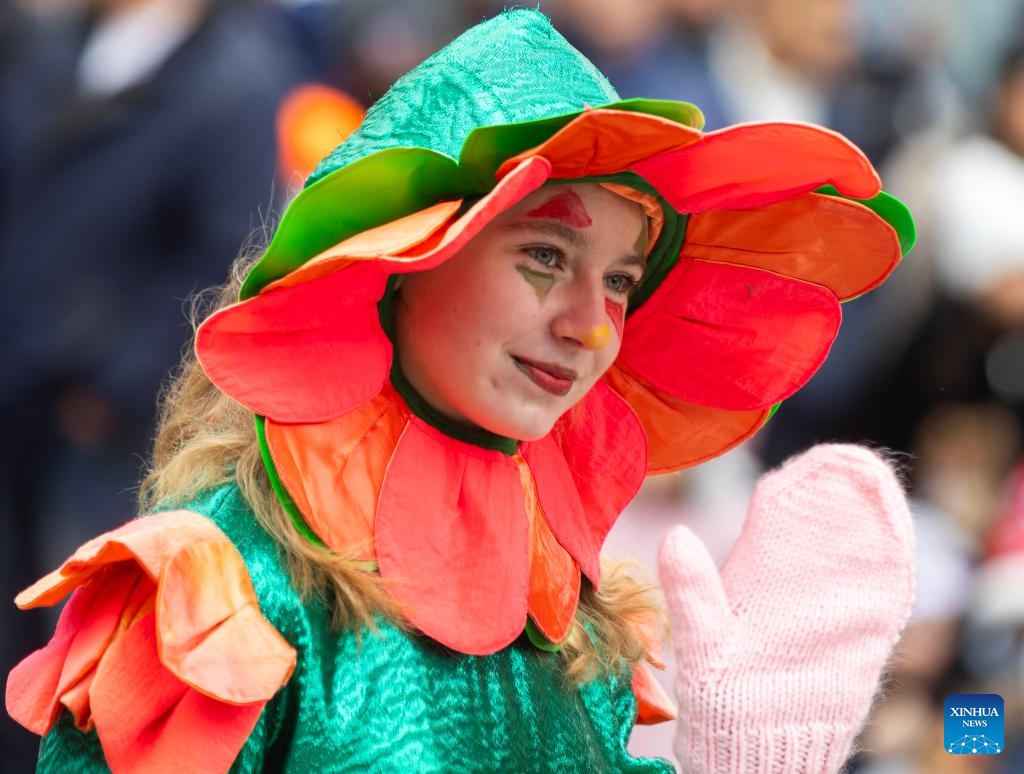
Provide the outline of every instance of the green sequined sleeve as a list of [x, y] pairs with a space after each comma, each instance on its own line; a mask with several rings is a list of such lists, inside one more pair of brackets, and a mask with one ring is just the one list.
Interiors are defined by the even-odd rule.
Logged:
[[74, 727], [69, 713], [63, 711], [55, 726], [41, 741], [37, 771], [41, 774], [109, 774], [110, 770], [106, 763], [96, 732], [82, 733]]

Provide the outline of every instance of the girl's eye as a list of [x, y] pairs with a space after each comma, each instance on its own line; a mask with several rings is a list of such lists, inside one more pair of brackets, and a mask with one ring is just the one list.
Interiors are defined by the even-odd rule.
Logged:
[[627, 274], [614, 274], [605, 278], [605, 286], [610, 290], [615, 293], [628, 296], [640, 284], [639, 280]]
[[560, 266], [562, 262], [562, 254], [560, 250], [556, 248], [548, 246], [536, 246], [527, 248], [526, 252], [530, 255], [533, 260], [545, 267], [554, 269]]

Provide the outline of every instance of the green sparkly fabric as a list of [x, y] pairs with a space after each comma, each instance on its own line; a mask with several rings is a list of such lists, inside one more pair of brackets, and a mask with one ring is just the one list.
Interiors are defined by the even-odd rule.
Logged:
[[[524, 640], [486, 658], [455, 653], [425, 638], [408, 635], [383, 622], [378, 633], [364, 631], [360, 644], [353, 633], [332, 631], [329, 612], [316, 600], [303, 602], [290, 584], [276, 547], [258, 525], [236, 488], [225, 486], [186, 507], [210, 517], [236, 545], [249, 569], [263, 612], [298, 651], [298, 667], [288, 684], [269, 702], [230, 772], [449, 772], [617, 772], [653, 774], [675, 771], [666, 760], [631, 758], [625, 746], [637, 712], [627, 673], [601, 678], [578, 688], [564, 682], [562, 657], [533, 648]], [[41, 745], [39, 771], [82, 774], [108, 771], [96, 736], [75, 730], [66, 712]]]

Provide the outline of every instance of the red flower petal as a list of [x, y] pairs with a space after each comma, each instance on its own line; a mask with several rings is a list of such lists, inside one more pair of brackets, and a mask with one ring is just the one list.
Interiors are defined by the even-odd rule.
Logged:
[[639, 421], [629, 405], [605, 384], [599, 382], [579, 404], [559, 421], [554, 431], [543, 439], [521, 445], [521, 451], [536, 481], [541, 506], [549, 526], [561, 545], [574, 557], [584, 573], [597, 586], [600, 580], [600, 549], [608, 532], [625, 506], [636, 494], [646, 474], [646, 441]]
[[688, 222], [684, 252], [690, 257], [767, 269], [787, 276], [827, 286], [843, 301], [878, 287], [902, 259], [899, 238], [892, 226], [863, 205], [846, 199], [818, 194], [806, 194], [794, 199], [750, 210], [712, 211], [693, 215]]
[[[101, 662], [90, 690], [93, 715], [105, 756], [113, 772], [176, 771], [212, 774], [227, 771], [253, 729], [265, 704], [261, 701], [239, 706], [211, 699], [181, 682], [166, 669], [158, 658], [154, 614], [148, 614], [114, 640]], [[132, 690], [131, 686], [145, 686], [145, 691]]]
[[861, 199], [871, 198], [881, 190], [880, 179], [863, 153], [839, 134], [815, 126], [789, 123], [754, 123], [735, 126], [706, 134], [700, 142], [639, 161], [630, 168], [645, 178], [680, 212], [691, 213], [722, 209], [747, 209], [788, 199], [828, 184], [834, 185], [842, 194]]
[[[576, 484], [594, 541], [600, 550], [609, 531], [625, 507], [636, 495], [647, 472], [647, 447], [643, 429], [635, 413], [626, 401], [600, 381], [576, 407], [559, 421], [555, 431]], [[559, 525], [549, 520], [556, 535], [562, 538]]]
[[659, 723], [677, 719], [678, 714], [678, 707], [657, 680], [646, 663], [640, 662], [633, 666], [631, 684], [632, 690], [637, 702], [638, 713], [636, 723], [646, 725]]
[[398, 442], [382, 487], [376, 525], [377, 561], [383, 580], [411, 623], [434, 640], [466, 654], [485, 655], [501, 649], [522, 633], [526, 621], [529, 578], [529, 527], [519, 475], [513, 458], [451, 439], [413, 417]]
[[529, 468], [535, 482], [540, 506], [548, 525], [556, 539], [576, 561], [583, 572], [596, 586], [600, 580], [600, 566], [599, 555], [601, 543], [596, 540], [578, 490], [577, 482], [566, 460], [565, 454], [552, 433], [536, 441], [521, 443], [520, 451]]
[[[91, 674], [117, 630], [141, 583], [149, 595], [155, 591], [155, 585], [141, 572], [134, 568], [108, 574], [102, 583], [94, 583], [75, 592], [61, 613], [54, 635], [48, 644], [26, 658], [10, 672], [6, 692], [7, 711], [17, 722], [38, 735], [47, 733], [55, 721], [61, 704], [68, 705], [67, 697], [81, 683], [91, 681]], [[76, 701], [72, 711], [76, 725], [84, 730], [92, 726], [88, 704]]]
[[388, 269], [378, 262], [356, 264], [314, 282], [272, 290], [219, 311], [206, 320], [196, 334], [196, 353], [206, 374], [219, 389], [254, 412], [281, 422], [313, 423], [339, 416], [369, 400], [380, 391], [391, 365], [391, 345], [378, 322], [377, 303], [384, 293]]
[[683, 258], [650, 299], [628, 320], [620, 359], [629, 369], [657, 389], [688, 402], [739, 411], [765, 408], [787, 397], [805, 384], [825, 359], [842, 319], [837, 298], [829, 289], [755, 269]]

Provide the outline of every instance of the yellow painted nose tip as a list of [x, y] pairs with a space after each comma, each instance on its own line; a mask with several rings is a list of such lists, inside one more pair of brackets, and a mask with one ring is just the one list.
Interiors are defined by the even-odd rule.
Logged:
[[606, 347], [611, 343], [612, 337], [610, 326], [605, 322], [600, 325], [595, 326], [585, 333], [581, 338], [582, 343], [587, 349], [596, 350], [602, 349]]

